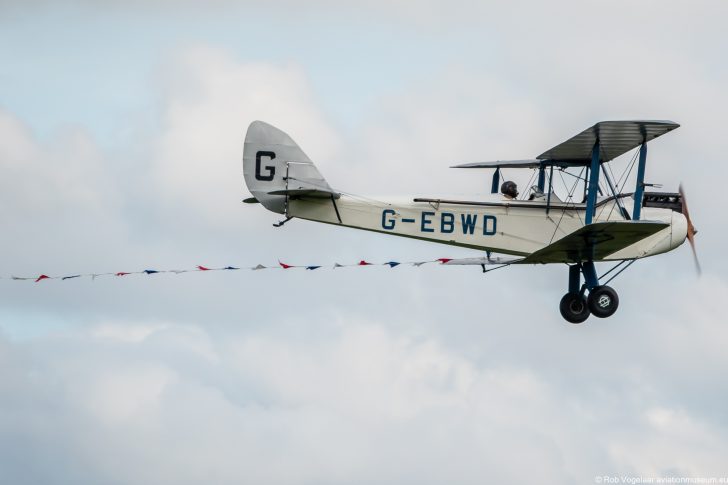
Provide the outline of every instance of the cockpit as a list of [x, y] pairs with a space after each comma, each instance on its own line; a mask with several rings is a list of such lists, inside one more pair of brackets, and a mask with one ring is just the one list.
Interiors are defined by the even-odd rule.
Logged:
[[527, 199], [518, 199], [519, 192], [516, 183], [510, 180], [504, 182], [501, 186], [501, 193], [506, 201], [519, 201], [517, 200], [541, 203], [554, 202], [558, 203], [562, 202], [552, 190], [550, 197], [537, 185], [533, 185], [530, 187]]

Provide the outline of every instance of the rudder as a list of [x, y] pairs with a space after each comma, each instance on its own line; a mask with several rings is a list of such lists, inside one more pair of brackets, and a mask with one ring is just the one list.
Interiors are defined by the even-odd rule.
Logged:
[[287, 200], [290, 196], [329, 197], [336, 195], [312, 162], [289, 135], [267, 123], [260, 121], [255, 121], [250, 124], [245, 137], [243, 160], [244, 178], [248, 189], [263, 206], [274, 212], [285, 214]]

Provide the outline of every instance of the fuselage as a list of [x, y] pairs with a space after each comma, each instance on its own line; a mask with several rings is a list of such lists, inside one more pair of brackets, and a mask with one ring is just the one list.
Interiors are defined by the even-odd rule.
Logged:
[[[476, 201], [441, 199], [391, 198], [387, 200], [342, 196], [336, 200], [311, 198], [293, 199], [288, 202], [288, 215], [293, 217], [445, 244], [520, 256], [525, 256], [545, 247], [585, 225], [585, 205], [542, 200], [528, 201], [522, 200]], [[636, 259], [660, 254], [680, 246], [686, 238], [687, 222], [683, 215], [670, 209], [644, 207], [640, 219], [664, 222], [670, 226], [634, 244], [607, 256], [604, 260]], [[624, 221], [624, 216], [615, 198], [605, 198], [598, 201], [593, 222]], [[633, 201], [631, 197], [622, 197], [621, 202], [627, 213], [631, 213]]]

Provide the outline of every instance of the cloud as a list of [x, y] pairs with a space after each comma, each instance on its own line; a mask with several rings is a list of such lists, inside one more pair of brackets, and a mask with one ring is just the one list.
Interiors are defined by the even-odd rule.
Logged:
[[[40, 142], [34, 138], [29, 128], [10, 113], [0, 111], [0, 132], [4, 140], [0, 144], [0, 167], [5, 175], [0, 183], [2, 205], [0, 216], [8, 231], [0, 246], [6, 257], [6, 271], [24, 271], [16, 263], [21, 260], [65, 259], [76, 262], [78, 256], [124, 233], [125, 227], [121, 212], [120, 187], [115, 183], [113, 166], [106, 166], [107, 156], [103, 154], [87, 132], [81, 128], [67, 128], [48, 141]], [[38, 267], [25, 265], [28, 270], [37, 271]], [[88, 230], [96, 225], [97, 231]]]
[[[146, 326], [129, 339], [129, 322], [109, 322], [22, 343], [3, 341], [3, 391], [3, 415], [15, 417], [3, 424], [3, 436], [24, 436], [19, 452], [31, 455], [36, 463], [47, 463], [59, 454], [54, 445], [61, 441], [74, 466], [96, 480], [135, 483], [147, 481], [197, 483], [212, 476], [220, 483], [259, 480], [275, 483], [326, 481], [394, 483], [406, 478], [425, 483], [439, 483], [451, 476], [464, 483], [479, 483], [486, 474], [508, 482], [527, 480], [536, 472], [544, 483], [577, 482], [612, 473], [699, 475], [720, 473], [726, 448], [714, 421], [700, 415], [682, 399], [668, 398], [672, 387], [684, 388], [694, 371], [660, 377], [658, 371], [682, 352], [693, 354], [692, 340], [657, 339], [653, 344], [665, 356], [640, 346], [654, 339], [659, 327], [673, 328], [681, 320], [642, 322], [647, 328], [632, 332], [633, 344], [614, 335], [600, 345], [599, 337], [620, 332], [620, 324], [565, 341], [572, 347], [559, 359], [559, 349], [541, 345], [530, 346], [532, 357], [507, 359], [510, 331], [502, 326], [498, 336], [491, 324], [474, 336], [484, 343], [476, 355], [445, 344], [437, 334], [393, 329], [392, 322], [378, 323], [347, 315], [341, 319], [319, 321], [303, 316], [271, 329], [223, 333], [199, 325], [159, 324]], [[57, 465], [37, 472], [40, 479], [74, 474]], [[8, 460], [3, 468], [20, 480], [25, 469]], [[38, 427], [49, 412], [57, 423]], [[555, 322], [546, 322], [553, 330], [564, 329]], [[521, 467], [524, 458], [536, 468]]]
[[[75, 467], [87, 468], [96, 479], [129, 482], [152, 481], [194, 483], [212, 474], [220, 484], [259, 479], [275, 483], [330, 480], [398, 482], [403, 476], [432, 484], [452, 475], [467, 483], [476, 483], [497, 464], [497, 474], [510, 481], [527, 478], [531, 471], [501, 465], [518, 461], [505, 450], [513, 446], [539, 466], [546, 482], [556, 482], [561, 472], [551, 461], [560, 454], [556, 430], [567, 423], [566, 408], [557, 420], [552, 413], [560, 407], [558, 396], [528, 371], [508, 368], [482, 370], [432, 341], [398, 337], [379, 325], [346, 321], [329, 328], [331, 338], [320, 340], [313, 355], [310, 343], [281, 338], [239, 336], [214, 350], [220, 364], [211, 366], [208, 360], [191, 361], [188, 354], [169, 355], [165, 350], [180, 329], [174, 326], [134, 343], [123, 341], [111, 344], [105, 339], [81, 333], [59, 347], [55, 337], [30, 344], [38, 357], [32, 365], [43, 378], [39, 383], [21, 378], [28, 368], [20, 365], [16, 376], [24, 385], [16, 391], [22, 400], [31, 397], [51, 403], [59, 424], [38, 434], [28, 433], [37, 411], [4, 424], [3, 435], [25, 435], [25, 450], [41, 462], [57, 453], [49, 444], [65, 439], [65, 452], [75, 457]], [[536, 434], [520, 434], [515, 431], [542, 422], [545, 412], [553, 421]], [[105, 453], [82, 457], [94, 442], [104, 443]], [[21, 479], [22, 468], [9, 465], [10, 479]], [[154, 465], [129, 468], [123, 464], [142, 460]], [[80, 364], [90, 358], [97, 364], [91, 369]], [[76, 349], [75, 357], [64, 354], [70, 346]], [[49, 470], [39, 478], [50, 478], [55, 471]], [[514, 402], [530, 403], [526, 406], [511, 407]]]
[[242, 151], [245, 132], [250, 122], [259, 119], [286, 126], [289, 131], [307, 140], [307, 150], [318, 159], [329, 159], [338, 147], [336, 135], [317, 104], [308, 80], [301, 67], [293, 64], [279, 66], [265, 62], [240, 64], [216, 49], [197, 47], [185, 51], [173, 64], [171, 70], [164, 73], [164, 96], [163, 133], [154, 146], [153, 184], [165, 204], [177, 211], [183, 209], [189, 217], [198, 216], [202, 224], [213, 224], [218, 230], [240, 215], [240, 201], [246, 193], [242, 179]]

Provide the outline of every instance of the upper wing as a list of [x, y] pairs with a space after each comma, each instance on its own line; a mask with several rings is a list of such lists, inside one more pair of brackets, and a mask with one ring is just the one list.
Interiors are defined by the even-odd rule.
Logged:
[[613, 222], [599, 222], [585, 226], [557, 241], [529, 255], [518, 263], [524, 264], [543, 263], [574, 263], [585, 261], [602, 259], [617, 251], [629, 246], [668, 227], [668, 223], [649, 221], [617, 221]]
[[599, 122], [558, 145], [546, 151], [534, 159], [524, 160], [511, 160], [469, 163], [457, 165], [451, 168], [540, 168], [548, 166], [566, 167], [573, 166], [582, 166], [590, 164], [594, 145], [598, 140], [600, 149], [600, 162], [607, 162], [642, 144], [667, 133], [681, 126], [673, 121], [640, 120], [632, 121], [605, 121]]
[[536, 157], [542, 160], [576, 161], [590, 163], [594, 145], [598, 140], [600, 147], [600, 162], [607, 162], [647, 142], [679, 127], [677, 123], [669, 121], [634, 120], [636, 121], [604, 121], [600, 122]]

